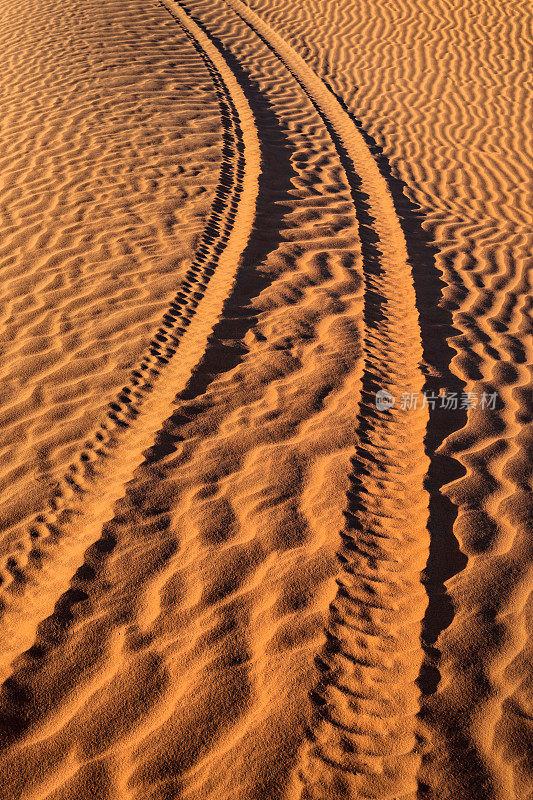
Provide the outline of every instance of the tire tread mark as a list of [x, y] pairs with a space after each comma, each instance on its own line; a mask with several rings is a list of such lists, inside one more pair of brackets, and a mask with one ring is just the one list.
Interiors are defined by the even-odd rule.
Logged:
[[161, 0], [158, 4], [172, 15], [203, 59], [213, 80], [219, 100], [223, 130], [223, 146], [221, 170], [214, 202], [194, 259], [176, 295], [169, 306], [145, 353], [131, 373], [130, 379], [110, 404], [104, 419], [60, 480], [47, 508], [26, 522], [22, 550], [7, 558], [3, 568], [0, 600], [5, 643], [0, 664], [0, 678], [9, 674], [11, 661], [31, 643], [37, 624], [51, 613], [55, 601], [67, 585], [85, 550], [98, 536], [102, 526], [111, 516], [113, 508], [153, 439], [175, 396], [185, 385], [192, 371], [201, 358], [209, 335], [221, 314], [224, 301], [233, 284], [242, 254], [252, 229], [260, 168], [260, 150], [252, 112], [240, 86], [219, 52], [179, 5], [171, 0]]
[[396, 395], [420, 396], [424, 386], [422, 341], [414, 288], [404, 234], [386, 183], [359, 130], [331, 92], [305, 62], [275, 31], [239, 0], [224, 0], [284, 64], [317, 110], [334, 143], [347, 177], [359, 223], [364, 265], [364, 365], [353, 471], [339, 558], [341, 565], [337, 594], [331, 606], [324, 647], [316, 659], [322, 676], [312, 697], [315, 710], [288, 796], [301, 798], [356, 797], [377, 791], [392, 797], [415, 797], [423, 736], [417, 716], [420, 693], [416, 684], [424, 654], [419, 636], [428, 601], [421, 577], [429, 552], [428, 514], [429, 496], [423, 484], [429, 463], [424, 444], [429, 414], [425, 407], [394, 407], [378, 414], [374, 401], [376, 389], [383, 388]]

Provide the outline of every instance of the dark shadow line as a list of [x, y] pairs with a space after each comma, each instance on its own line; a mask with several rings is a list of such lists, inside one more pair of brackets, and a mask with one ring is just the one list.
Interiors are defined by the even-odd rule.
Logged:
[[[244, 337], [258, 320], [252, 302], [275, 278], [259, 268], [260, 263], [283, 242], [282, 221], [290, 207], [282, 202], [293, 187], [291, 178], [295, 175], [290, 158], [293, 149], [268, 101], [231, 54], [227, 53], [217, 39], [204, 31], [222, 54], [236, 76], [258, 122], [261, 154], [261, 168], [255, 219], [251, 236], [245, 248], [233, 288], [223, 307], [221, 317], [214, 327], [204, 355], [183, 391], [176, 396], [175, 402], [183, 405], [204, 394], [211, 383], [242, 361], [247, 353]], [[106, 523], [99, 540], [86, 551], [84, 564], [77, 570], [70, 587], [58, 600], [52, 614], [39, 625], [35, 642], [14, 665], [13, 671], [0, 688], [0, 751], [15, 743], [36, 721], [40, 708], [25, 678], [41, 668], [48, 652], [63, 641], [76, 617], [76, 606], [87, 599], [97, 570], [103, 569], [107, 558], [118, 544], [110, 523]], [[147, 451], [141, 467], [155, 463], [176, 450], [176, 443], [183, 439], [182, 430], [205, 407], [200, 404], [188, 406], [186, 415], [180, 406], [163, 425], [153, 446]], [[264, 222], [268, 222], [270, 233], [267, 240], [261, 235]], [[268, 130], [268, 138], [261, 138], [262, 129]], [[274, 196], [280, 197], [276, 203], [271, 202]]]
[[[268, 100], [232, 53], [228, 51], [219, 39], [206, 29], [202, 22], [191, 14], [191, 18], [221, 54], [238, 81], [256, 120], [261, 152], [261, 168], [252, 234], [243, 252], [233, 288], [223, 307], [221, 316], [209, 338], [204, 356], [183, 390], [176, 397], [176, 403], [189, 402], [204, 394], [211, 383], [222, 374], [229, 371], [242, 362], [248, 350], [243, 340], [246, 334], [258, 320], [251, 302], [272, 282], [273, 277], [259, 268], [270, 252], [275, 251], [283, 240], [281, 233], [283, 217], [291, 208], [283, 203], [283, 199], [293, 187], [291, 178], [296, 176], [290, 158], [293, 148]], [[146, 463], [153, 463], [176, 450], [176, 445], [182, 438], [179, 432], [180, 424], [190, 422], [191, 417], [184, 417], [178, 409], [158, 433], [157, 440], [146, 456]], [[269, 235], [267, 240], [262, 234], [264, 223], [268, 225]], [[261, 130], [268, 130], [268, 138], [261, 137]], [[272, 201], [275, 196], [280, 197], [276, 203]], [[197, 414], [204, 408], [198, 407]]]
[[[458, 461], [437, 451], [445, 439], [466, 424], [466, 410], [458, 410], [452, 413], [437, 402], [433, 408], [428, 404], [429, 418], [424, 441], [425, 450], [430, 462], [424, 485], [429, 495], [429, 510], [428, 529], [430, 536], [430, 548], [423, 581], [428, 597], [428, 606], [422, 623], [421, 640], [426, 656], [417, 681], [423, 696], [435, 693], [440, 679], [438, 664], [440, 653], [434, 646], [439, 636], [450, 624], [454, 615], [453, 605], [444, 583], [463, 569], [468, 561], [452, 531], [457, 514], [457, 506], [440, 491], [446, 484], [463, 476], [466, 471]], [[328, 87], [360, 132], [388, 186], [405, 238], [409, 261], [412, 271], [425, 366], [423, 391], [429, 396], [438, 396], [442, 389], [448, 394], [455, 392], [459, 398], [466, 385], [449, 368], [456, 351], [448, 343], [449, 339], [460, 332], [454, 326], [451, 312], [446, 306], [442, 290], [447, 286], [435, 261], [437, 248], [431, 236], [422, 225], [424, 217], [419, 206], [407, 196], [405, 183], [394, 175], [390, 164], [383, 150], [353, 114], [343, 99], [325, 82]]]

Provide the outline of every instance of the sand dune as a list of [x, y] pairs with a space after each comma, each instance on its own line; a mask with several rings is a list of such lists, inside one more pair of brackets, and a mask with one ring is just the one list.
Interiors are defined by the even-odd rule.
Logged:
[[[530, 174], [524, 3], [353, 3], [348, 0], [172, 0], [28, 1], [0, 9], [0, 35], [5, 55], [0, 165], [2, 365], [1, 520], [0, 773], [4, 796], [14, 800], [225, 798], [525, 798], [531, 796], [528, 612], [530, 608], [531, 433], [527, 181]], [[460, 397], [456, 411], [421, 400], [444, 391]], [[375, 407], [379, 388], [397, 398], [390, 408]]]
[[[531, 212], [528, 203], [532, 147], [529, 109], [531, 52], [524, 37], [524, 3], [470, 4], [447, 1], [430, 5], [415, 2], [398, 6], [364, 3], [295, 2], [290, 16], [274, 3], [251, 2], [271, 24], [295, 46], [341, 97], [385, 154], [410, 199], [423, 211], [425, 228], [435, 243], [434, 264], [446, 283], [442, 288], [444, 315], [437, 319], [419, 304], [426, 346], [426, 358], [435, 389], [444, 385], [475, 394], [497, 392], [497, 407], [493, 412], [476, 407], [454, 420], [434, 420], [434, 444], [445, 438], [437, 458], [431, 474], [444, 499], [434, 496], [429, 528], [433, 533], [433, 584], [428, 612], [428, 670], [439, 670], [422, 705], [422, 716], [429, 727], [430, 743], [421, 774], [427, 796], [528, 796], [527, 736], [530, 701], [528, 694], [527, 604], [531, 585], [531, 468], [527, 454], [531, 435], [531, 385], [530, 292]], [[440, 339], [434, 323], [448, 326], [449, 355], [443, 359], [433, 352]], [[337, 47], [331, 51], [324, 33], [335, 29]], [[457, 575], [447, 586], [451, 603], [438, 595], [456, 571]], [[454, 538], [468, 561], [457, 557]], [[436, 653], [431, 646], [442, 630]]]

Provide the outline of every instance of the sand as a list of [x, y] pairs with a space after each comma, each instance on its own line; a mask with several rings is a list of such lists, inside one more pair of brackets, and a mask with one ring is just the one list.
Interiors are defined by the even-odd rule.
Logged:
[[[531, 670], [531, 360], [531, 108], [530, 8], [517, 0], [400, 0], [396, 4], [354, 0], [24, 0], [0, 5], [2, 51], [0, 142], [0, 355], [0, 785], [7, 800], [235, 800], [504, 800], [533, 798]], [[376, 406], [379, 389], [395, 402]]]

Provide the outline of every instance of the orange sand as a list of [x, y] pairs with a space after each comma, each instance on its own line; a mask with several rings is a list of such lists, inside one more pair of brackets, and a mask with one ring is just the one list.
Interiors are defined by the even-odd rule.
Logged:
[[[0, 784], [6, 800], [338, 800], [523, 800], [533, 797], [531, 674], [531, 382], [529, 263], [531, 214], [527, 206], [532, 151], [526, 3], [515, 0], [399, 0], [398, 4], [356, 0], [25, 0], [0, 6], [0, 36], [4, 66], [0, 79], [1, 347], [0, 442]], [[392, 408], [376, 408], [378, 388], [395, 396]], [[458, 408], [444, 408], [438, 395], [454, 393]]]

